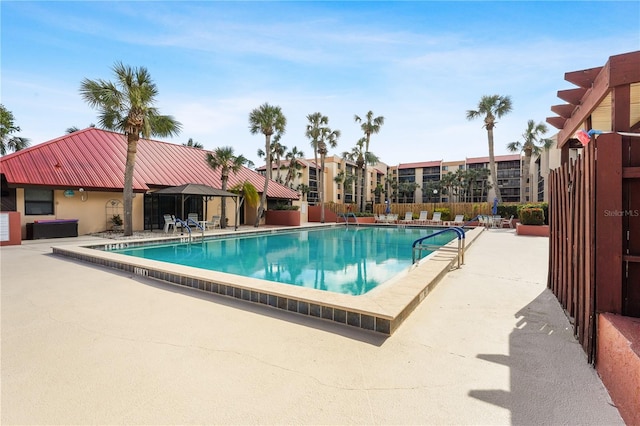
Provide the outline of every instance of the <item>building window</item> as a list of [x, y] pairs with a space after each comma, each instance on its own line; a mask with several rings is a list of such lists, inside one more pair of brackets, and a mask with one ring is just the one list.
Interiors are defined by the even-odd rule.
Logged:
[[24, 189], [25, 209], [25, 215], [54, 215], [53, 190], [41, 189]]

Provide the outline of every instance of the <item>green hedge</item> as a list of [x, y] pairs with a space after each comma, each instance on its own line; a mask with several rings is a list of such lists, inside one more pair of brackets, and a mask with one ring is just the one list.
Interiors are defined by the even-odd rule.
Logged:
[[519, 211], [518, 211], [520, 207], [519, 205], [503, 205], [501, 204], [497, 206], [497, 214], [503, 217], [510, 218], [513, 214], [514, 218], [518, 218], [519, 216]]
[[545, 203], [531, 203], [523, 204], [518, 206], [518, 213], [517, 217], [521, 218], [520, 213], [521, 210], [523, 209], [538, 208], [543, 210], [543, 216], [544, 224], [548, 224], [548, 216], [549, 218], [548, 209], [548, 203], [544, 202]]
[[300, 206], [295, 205], [283, 204], [278, 204], [272, 209], [275, 210], [299, 210]]
[[520, 208], [520, 222], [524, 225], [542, 225], [545, 223], [545, 219], [544, 210], [541, 208]]
[[450, 208], [440, 207], [435, 209], [435, 212], [441, 212], [441, 220], [444, 221], [450, 221], [451, 219], [451, 217]]

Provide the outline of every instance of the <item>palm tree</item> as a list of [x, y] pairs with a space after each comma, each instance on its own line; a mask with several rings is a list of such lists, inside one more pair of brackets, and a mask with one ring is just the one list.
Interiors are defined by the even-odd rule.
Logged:
[[526, 202], [526, 189], [529, 179], [530, 163], [533, 155], [539, 155], [542, 149], [549, 149], [553, 143], [553, 139], [541, 138], [548, 130], [547, 126], [543, 123], [536, 124], [534, 120], [528, 120], [527, 128], [522, 135], [523, 141], [512, 142], [507, 145], [507, 149], [512, 152], [524, 152], [524, 159], [523, 172], [521, 177], [520, 190], [520, 202]]
[[[241, 208], [244, 201], [246, 201], [248, 206], [255, 209], [258, 205], [260, 200], [260, 196], [257, 190], [254, 185], [247, 181], [242, 182], [244, 183], [239, 183], [230, 188], [229, 192], [235, 193], [242, 196], [239, 203], [238, 208], [239, 209]], [[237, 216], [235, 221], [236, 225], [237, 230], [238, 222], [239, 218]]]
[[[243, 155], [235, 156], [233, 146], [217, 147], [213, 152], [213, 154], [209, 153], [207, 155], [207, 162], [214, 171], [220, 168], [221, 172], [222, 190], [226, 192], [230, 173], [237, 174], [247, 162], [247, 160]], [[226, 201], [224, 197], [221, 206], [221, 228], [226, 228]]]
[[378, 157], [374, 154], [370, 152], [369, 153], [365, 152], [364, 147], [367, 139], [363, 137], [358, 140], [355, 147], [353, 147], [351, 152], [342, 152], [342, 158], [354, 162], [356, 165], [356, 203], [360, 211], [364, 211], [363, 189], [364, 185], [364, 175], [366, 171], [366, 166], [369, 165], [377, 164], [379, 161]]
[[[443, 191], [443, 193], [447, 195], [449, 202], [454, 202], [453, 197], [458, 194], [454, 191], [456, 180], [456, 174], [452, 172], [448, 172], [442, 176], [441, 180], [441, 184]], [[457, 197], [455, 202], [461, 202]]]
[[0, 155], [4, 155], [10, 151], [18, 151], [29, 146], [29, 139], [23, 137], [11, 136], [13, 133], [20, 132], [20, 127], [15, 126], [13, 113], [5, 108], [1, 103], [0, 105]]
[[[72, 126], [68, 128], [65, 131], [66, 134], [71, 134], [76, 132], [82, 130], [76, 126]], [[92, 123], [88, 126], [91, 128], [95, 128], [95, 124], [93, 123]]]
[[251, 111], [249, 118], [249, 127], [251, 134], [255, 134], [262, 133], [265, 137], [266, 169], [266, 173], [264, 186], [257, 217], [255, 223], [255, 227], [259, 226], [260, 220], [266, 209], [266, 205], [268, 184], [272, 174], [271, 165], [271, 136], [275, 133], [279, 133], [284, 134], [286, 126], [286, 118], [283, 114], [280, 106], [272, 106], [266, 103]]
[[[354, 121], [361, 124], [361, 128], [365, 135], [366, 140], [365, 143], [365, 158], [368, 157], [370, 144], [370, 140], [371, 134], [375, 134], [379, 133], [381, 127], [384, 123], [385, 118], [382, 116], [374, 117], [374, 114], [371, 110], [366, 113], [365, 120], [358, 116], [359, 115], [354, 115]], [[366, 179], [366, 168], [365, 170], [364, 194], [368, 193], [368, 179]]]
[[132, 218], [133, 202], [133, 183], [134, 171], [137, 149], [137, 144], [141, 136], [148, 138], [152, 136], [158, 136], [163, 137], [177, 135], [181, 129], [181, 124], [170, 115], [161, 115], [154, 105], [158, 91], [149, 73], [145, 67], [133, 68], [118, 62], [112, 67], [116, 78], [116, 83], [100, 79], [96, 80], [84, 79], [81, 84], [80, 92], [84, 100], [92, 107], [99, 110], [99, 125], [104, 128], [125, 133], [127, 140], [127, 149], [123, 193], [124, 215], [124, 236], [130, 236], [133, 232]]
[[307, 115], [308, 123], [306, 127], [305, 136], [310, 139], [310, 143], [314, 152], [314, 162], [316, 169], [316, 177], [318, 181], [318, 187], [320, 184], [319, 179], [320, 181], [318, 166], [319, 165], [318, 158], [318, 148], [323, 130], [328, 122], [328, 117], [324, 116], [319, 112]]
[[[281, 174], [282, 162], [282, 158], [285, 154], [287, 147], [279, 143], [282, 136], [282, 134], [278, 133], [273, 137], [273, 141], [271, 143], [271, 154], [272, 162], [275, 161], [276, 165], [277, 174], [274, 180], [282, 184]], [[258, 149], [257, 152], [258, 157], [261, 158], [266, 157], [266, 153], [262, 149]]]
[[190, 138], [189, 138], [187, 143], [183, 143], [182, 145], [199, 149], [203, 149], [205, 147], [200, 143], [192, 140], [194, 139]]
[[298, 185], [297, 190], [298, 191], [302, 194], [304, 200], [306, 198], [306, 194], [308, 194], [310, 190], [310, 187], [307, 185], [302, 183]]
[[291, 150], [286, 153], [285, 158], [288, 162], [284, 185], [292, 187], [291, 186], [295, 178], [298, 178], [303, 174], [299, 171], [303, 168], [301, 161], [304, 157], [304, 153], [302, 151], [298, 151], [297, 147], [294, 146]]
[[495, 192], [498, 202], [502, 202], [500, 190], [497, 184], [497, 172], [495, 163], [493, 130], [497, 122], [495, 118], [500, 118], [508, 113], [512, 110], [512, 104], [510, 96], [490, 95], [492, 96], [484, 95], [479, 102], [476, 110], [468, 110], [466, 116], [468, 120], [472, 120], [484, 116], [484, 127], [486, 128], [488, 137], [489, 159], [491, 177]]
[[[328, 150], [327, 145], [333, 148], [337, 147], [337, 141], [341, 134], [340, 130], [332, 130], [328, 127], [324, 127], [318, 142], [318, 152], [320, 155], [321, 160], [320, 173], [320, 189], [319, 193], [320, 197], [321, 215], [321, 223], [325, 223], [324, 204], [325, 181], [324, 176], [325, 161]], [[328, 118], [327, 123], [328, 125]]]

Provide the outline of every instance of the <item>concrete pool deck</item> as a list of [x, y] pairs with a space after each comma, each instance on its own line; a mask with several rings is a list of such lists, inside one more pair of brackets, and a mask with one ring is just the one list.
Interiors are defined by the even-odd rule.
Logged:
[[29, 241], [0, 249], [1, 307], [1, 424], [550, 424], [609, 425], [624, 424], [594, 369], [590, 367], [557, 300], [546, 288], [548, 239], [516, 236], [513, 230], [488, 230], [468, 249], [463, 268], [450, 272], [390, 337], [173, 285], [51, 255], [51, 246], [105, 241], [94, 237]]

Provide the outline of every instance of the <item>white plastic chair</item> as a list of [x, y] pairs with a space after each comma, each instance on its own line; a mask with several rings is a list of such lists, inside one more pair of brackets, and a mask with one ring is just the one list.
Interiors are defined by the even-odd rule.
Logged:
[[413, 221], [413, 214], [410, 210], [409, 212], [406, 212], [405, 215], [404, 219], [402, 219], [398, 222], [405, 223], [412, 223]]
[[440, 224], [442, 223], [441, 216], [442, 213], [440, 212], [434, 212], [432, 219], [428, 222], [431, 224]]
[[419, 217], [415, 222], [418, 224], [422, 224], [424, 225], [428, 223], [428, 211], [420, 211], [420, 213]]

